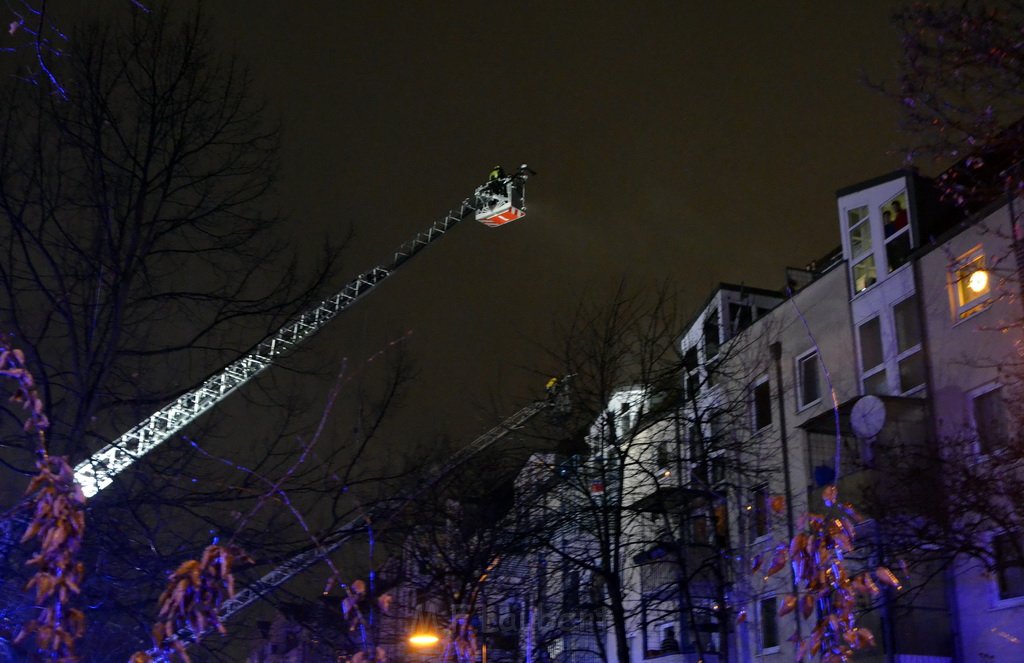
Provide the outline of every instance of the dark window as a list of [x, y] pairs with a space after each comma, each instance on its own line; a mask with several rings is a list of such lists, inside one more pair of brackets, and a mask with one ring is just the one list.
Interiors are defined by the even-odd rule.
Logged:
[[751, 400], [752, 414], [752, 424], [755, 432], [764, 429], [772, 423], [770, 385], [768, 380], [764, 380], [753, 387]]
[[916, 300], [916, 296], [912, 296], [898, 303], [893, 307], [893, 311], [896, 330], [897, 352], [902, 353], [919, 344], [920, 340], [920, 328]]
[[753, 322], [752, 313], [752, 307], [748, 305], [734, 303], [730, 303], [729, 309], [731, 325], [734, 334], [744, 330], [750, 326]]
[[657, 447], [656, 462], [658, 469], [664, 469], [669, 468], [672, 463], [672, 461], [669, 444], [667, 441], [661, 441]]
[[689, 398], [693, 399], [699, 394], [701, 386], [701, 381], [699, 371], [695, 370], [687, 374], [686, 384], [687, 394]]
[[1022, 549], [1024, 542], [1020, 537], [1014, 537], [1008, 534], [999, 534], [993, 541], [999, 595], [999, 599], [1009, 599], [1024, 596], [1024, 556]]
[[574, 609], [579, 606], [580, 576], [578, 570], [568, 570], [565, 574], [565, 583], [563, 589], [563, 609]]
[[761, 600], [761, 631], [762, 649], [767, 649], [774, 648], [779, 646], [779, 633], [777, 615], [777, 597], [772, 596]]
[[911, 251], [911, 238], [909, 230], [888, 240], [886, 244], [886, 252], [889, 271], [891, 272], [906, 264], [908, 258]]
[[718, 362], [710, 362], [705, 366], [706, 374], [706, 383], [709, 388], [715, 386], [718, 382], [719, 376], [718, 371], [719, 367]]
[[877, 366], [883, 362], [883, 353], [879, 318], [875, 317], [859, 326], [859, 333], [861, 352], [861, 363], [862, 371], [868, 371]]
[[692, 371], [697, 368], [698, 362], [697, 348], [694, 346], [685, 351], [683, 357], [683, 364], [686, 371]]
[[714, 310], [706, 317], [703, 328], [705, 347], [705, 354], [707, 358], [715, 357], [718, 353], [720, 342], [719, 317], [718, 311]]
[[710, 443], [720, 445], [724, 443], [727, 422], [724, 412], [717, 410], [712, 410], [708, 416], [708, 423], [710, 431]]
[[1009, 436], [1005, 407], [1002, 399], [1001, 388], [996, 388], [975, 396], [972, 402], [972, 411], [979, 448], [982, 453], [989, 453], [999, 448], [1006, 446]]
[[798, 403], [799, 407], [804, 407], [820, 399], [818, 353], [812, 353], [797, 359], [797, 373]]
[[916, 352], [899, 361], [900, 392], [904, 393], [924, 383], [924, 364], [921, 352]]

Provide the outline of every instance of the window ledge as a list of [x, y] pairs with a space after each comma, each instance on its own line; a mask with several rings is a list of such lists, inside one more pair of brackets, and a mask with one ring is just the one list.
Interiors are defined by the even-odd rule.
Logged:
[[995, 300], [990, 296], [974, 305], [973, 309], [969, 309], [969, 313], [964, 317], [960, 317], [961, 310], [954, 312], [957, 318], [953, 323], [952, 327], [955, 328], [965, 323], [972, 321], [978, 316], [991, 309], [992, 305]]
[[819, 398], [806, 404], [798, 405], [796, 412], [801, 413], [814, 407], [822, 403], [822, 399], [820, 396]]
[[991, 611], [997, 611], [1024, 607], [1024, 595], [1013, 597], [1004, 599], [996, 598], [995, 600], [995, 604], [988, 609]]
[[761, 652], [764, 655], [770, 655], [779, 653], [781, 650], [781, 646], [777, 645], [776, 646], [768, 647], [762, 649]]

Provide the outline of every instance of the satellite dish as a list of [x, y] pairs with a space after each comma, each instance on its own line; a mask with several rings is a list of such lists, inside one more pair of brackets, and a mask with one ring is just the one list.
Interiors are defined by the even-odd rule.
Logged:
[[873, 395], [867, 395], [859, 399], [854, 405], [850, 414], [850, 423], [855, 434], [860, 438], [873, 438], [879, 433], [885, 424], [886, 416], [885, 405], [881, 399]]

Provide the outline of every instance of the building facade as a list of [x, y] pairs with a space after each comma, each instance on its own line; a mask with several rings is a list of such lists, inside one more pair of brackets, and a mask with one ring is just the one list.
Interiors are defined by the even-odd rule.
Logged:
[[[790, 636], [807, 636], [817, 616], [778, 615], [787, 597], [799, 592], [786, 568], [768, 577], [749, 571], [755, 559], [769, 555], [804, 526], [803, 515], [823, 509], [822, 490], [831, 484], [865, 516], [856, 528], [857, 548], [847, 561], [852, 571], [891, 567], [902, 577], [903, 590], [884, 589], [861, 605], [860, 623], [872, 629], [877, 645], [857, 655], [857, 660], [899, 663], [1024, 660], [1024, 471], [1016, 404], [1019, 400], [1022, 314], [1019, 200], [1001, 200], [969, 215], [942, 206], [932, 182], [911, 171], [897, 171], [836, 192], [840, 248], [804, 269], [788, 269], [785, 287], [775, 290], [721, 284], [680, 333], [680, 395], [674, 408], [643, 408], [651, 394], [638, 387], [623, 390], [603, 418], [626, 420], [616, 442], [620, 485], [601, 484], [620, 501], [628, 656], [631, 661], [792, 661], [797, 649]], [[589, 458], [574, 461], [584, 466], [608, 462], [608, 451], [592, 430]], [[617, 660], [614, 633], [605, 631], [607, 660]], [[648, 414], [645, 422], [628, 421], [630, 411]], [[555, 574], [546, 581], [557, 584], [567, 576]]]

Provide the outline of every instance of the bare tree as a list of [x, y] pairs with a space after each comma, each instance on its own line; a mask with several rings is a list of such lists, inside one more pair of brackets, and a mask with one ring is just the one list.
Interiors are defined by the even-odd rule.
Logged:
[[[116, 13], [112, 20], [77, 26], [71, 40], [75, 47], [52, 63], [68, 95], [14, 81], [5, 90], [0, 146], [0, 317], [0, 326], [13, 331], [36, 370], [38, 390], [51, 422], [49, 441], [55, 452], [80, 459], [225, 362], [313, 298], [331, 271], [326, 267], [301, 271], [289, 256], [277, 217], [269, 211], [278, 137], [261, 104], [251, 96], [245, 69], [213, 48], [209, 27], [201, 18], [160, 11]], [[300, 419], [271, 381], [260, 381], [261, 420], [216, 436], [209, 429], [138, 465], [138, 471], [90, 505], [86, 577], [91, 619], [104, 627], [90, 630], [85, 652], [109, 652], [143, 644], [159, 583], [153, 582], [218, 538], [239, 542], [264, 570], [349, 518], [370, 492], [359, 488], [368, 479], [359, 469], [388, 409], [396, 402], [409, 375], [402, 362], [385, 376], [368, 376], [358, 362], [344, 371], [343, 409], [352, 413], [330, 444], [310, 447], [318, 422]], [[4, 506], [13, 505], [32, 472], [33, 447], [11, 426], [3, 426]], [[13, 584], [22, 575], [19, 555], [5, 555]], [[247, 441], [241, 450], [214, 441], [242, 433]], [[282, 506], [246, 518], [259, 501]], [[17, 409], [4, 405], [3, 417], [16, 423]], [[14, 602], [7, 623], [24, 621]]]
[[886, 91], [903, 106], [903, 125], [911, 137], [907, 152], [908, 161], [928, 160], [942, 168], [956, 163], [936, 180], [949, 201], [977, 208], [1005, 191], [1024, 189], [1024, 174], [1016, 166], [1024, 156], [1024, 48], [1018, 36], [1024, 20], [1024, 4], [1014, 1], [991, 4], [983, 2], [947, 3], [912, 3], [899, 10], [893, 18], [902, 42], [899, 81]]

